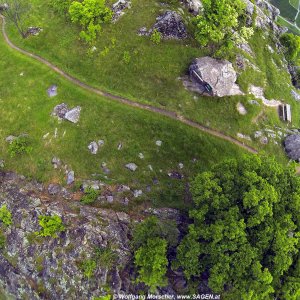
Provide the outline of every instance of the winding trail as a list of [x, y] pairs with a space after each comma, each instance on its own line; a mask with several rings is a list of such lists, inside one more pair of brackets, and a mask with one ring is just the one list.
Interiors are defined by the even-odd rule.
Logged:
[[177, 121], [204, 132], [216, 137], [220, 138], [234, 144], [243, 149], [251, 153], [256, 154], [259, 152], [252, 147], [247, 145], [240, 141], [234, 138], [223, 133], [205, 126], [201, 124], [186, 118], [174, 112], [148, 105], [139, 103], [101, 90], [95, 88], [89, 85], [84, 83], [78, 79], [71, 76], [65, 72], [60, 69], [56, 66], [45, 59], [35, 54], [29, 52], [20, 48], [12, 43], [8, 37], [5, 28], [5, 18], [0, 14], [2, 21], [2, 32], [5, 42], [13, 49], [44, 64], [57, 73], [69, 81], [78, 86], [95, 94], [105, 97], [123, 104], [129, 106], [140, 109], [149, 111], [169, 118]]

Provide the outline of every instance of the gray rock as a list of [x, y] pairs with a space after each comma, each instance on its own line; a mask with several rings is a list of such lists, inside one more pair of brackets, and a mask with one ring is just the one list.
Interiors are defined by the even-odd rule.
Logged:
[[143, 192], [142, 190], [134, 190], [133, 193], [134, 197], [137, 198], [141, 196], [142, 196]]
[[291, 94], [296, 101], [300, 102], [300, 94], [293, 90], [291, 90]]
[[10, 145], [15, 139], [16, 141], [17, 137], [12, 135], [9, 136], [5, 138], [7, 139], [5, 139], [7, 143], [8, 142]]
[[183, 169], [184, 165], [183, 163], [179, 163], [178, 165], [179, 169]]
[[42, 33], [43, 29], [39, 27], [28, 27], [26, 34], [26, 36], [33, 35], [31, 36], [36, 36], [40, 34], [41, 31]]
[[144, 159], [144, 157], [143, 153], [139, 153], [139, 155], [138, 155], [140, 159]]
[[64, 103], [61, 104], [57, 105], [56, 105], [53, 110], [52, 112], [52, 116], [55, 116], [61, 119], [63, 119], [68, 111], [69, 109], [68, 110], [68, 105]]
[[211, 87], [211, 91], [206, 93], [215, 96], [220, 97], [236, 95], [240, 95], [243, 94], [240, 89], [238, 85], [235, 83], [237, 79], [237, 75], [232, 65], [229, 61], [223, 60], [219, 60], [208, 57], [196, 58], [189, 69], [191, 82], [195, 84], [189, 86], [185, 83], [186, 87], [193, 91], [203, 94], [205, 92], [205, 88], [207, 84]]
[[169, 177], [175, 179], [179, 179], [179, 180], [183, 179], [184, 176], [180, 173], [176, 171], [171, 171], [173, 172], [169, 172], [168, 175]]
[[257, 138], [261, 137], [263, 135], [262, 131], [257, 131], [254, 133], [254, 137]]
[[99, 148], [100, 147], [104, 145], [105, 141], [104, 143], [104, 140], [99, 140], [98, 143]]
[[288, 157], [293, 160], [298, 161], [299, 161], [300, 157], [300, 135], [298, 134], [293, 134], [288, 136], [287, 136], [284, 142], [285, 151]]
[[168, 39], [183, 39], [187, 38], [187, 32], [183, 21], [180, 15], [178, 14], [174, 11], [167, 11], [162, 15], [158, 17], [157, 16], [156, 22], [153, 27], [149, 32], [150, 34], [155, 30], [156, 30], [161, 33], [163, 38]]
[[74, 183], [75, 179], [75, 175], [74, 170], [73, 172], [72, 170], [68, 172], [67, 175], [67, 184], [69, 185], [73, 183]]
[[88, 145], [88, 149], [90, 150], [91, 154], [96, 155], [98, 151], [99, 148], [97, 142], [93, 141]]
[[160, 147], [162, 145], [162, 141], [158, 140], [156, 141], [156, 145]]
[[130, 187], [125, 185], [121, 185], [117, 187], [117, 192], [123, 192], [130, 191]]
[[112, 21], [113, 22], [115, 22], [125, 13], [124, 10], [132, 8], [131, 7], [131, 1], [127, 0], [120, 0], [118, 1], [112, 5], [113, 16]]
[[53, 85], [49, 87], [47, 91], [48, 96], [51, 97], [57, 96], [58, 92], [57, 94], [57, 86], [55, 85]]
[[61, 191], [61, 186], [58, 184], [49, 184], [48, 189], [48, 193], [51, 195], [56, 195], [60, 193]]
[[113, 203], [114, 201], [114, 197], [112, 195], [108, 195], [107, 194], [106, 199], [108, 203]]
[[132, 172], [137, 171], [135, 170], [139, 167], [134, 163], [128, 163], [128, 165], [127, 163], [125, 167], [131, 171], [134, 171]]
[[0, 168], [4, 168], [5, 164], [5, 161], [2, 159], [0, 159]]
[[267, 137], [263, 136], [265, 137], [261, 137], [260, 142], [260, 143], [264, 145], [268, 144], [269, 141]]
[[194, 15], [198, 15], [203, 6], [201, 1], [199, 0], [184, 0], [184, 2], [188, 8], [190, 12], [194, 14]]
[[101, 188], [102, 187], [106, 185], [100, 181], [96, 180], [85, 180], [82, 182], [81, 189], [84, 193], [85, 191], [88, 187], [93, 189], [96, 190], [100, 190]]
[[259, 106], [260, 105], [257, 100], [248, 100], [248, 102], [252, 105], [258, 105]]
[[122, 143], [119, 143], [117, 149], [120, 150], [121, 150], [123, 146]]
[[59, 158], [55, 157], [53, 157], [51, 162], [53, 165], [54, 169], [55, 169], [59, 168], [62, 164], [61, 160]]
[[81, 111], [81, 107], [79, 106], [76, 107], [70, 110], [65, 114], [64, 118], [69, 121], [73, 123], [78, 123], [80, 116]]
[[141, 36], [149, 36], [149, 33], [146, 27], [141, 27], [138, 31], [138, 35]]

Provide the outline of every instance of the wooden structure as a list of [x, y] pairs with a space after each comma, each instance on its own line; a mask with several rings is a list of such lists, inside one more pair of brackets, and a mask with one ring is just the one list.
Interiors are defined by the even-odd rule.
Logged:
[[279, 115], [280, 117], [283, 121], [292, 122], [291, 107], [289, 104], [283, 104], [279, 106]]

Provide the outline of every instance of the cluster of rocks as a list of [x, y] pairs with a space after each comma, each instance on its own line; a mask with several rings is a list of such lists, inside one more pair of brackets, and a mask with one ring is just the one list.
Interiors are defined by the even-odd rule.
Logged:
[[52, 112], [52, 116], [54, 116], [61, 120], [63, 120], [61, 119], [67, 120], [73, 123], [78, 123], [79, 121], [81, 111], [81, 107], [79, 106], [77, 106], [71, 109], [69, 109], [67, 104], [63, 103], [62, 104], [56, 105], [53, 110]]
[[189, 69], [189, 78], [183, 80], [184, 86], [188, 89], [194, 92], [211, 96], [224, 97], [224, 96], [241, 95], [243, 94], [238, 85], [236, 84], [237, 76], [236, 72], [230, 62], [226, 60], [220, 60], [209, 57], [202, 57], [194, 60]]
[[42, 28], [38, 27], [30, 27], [27, 29], [26, 36], [36, 36], [40, 34], [43, 30]]
[[249, 94], [253, 95], [254, 96], [258, 99], [261, 99], [263, 104], [266, 106], [273, 107], [277, 107], [282, 104], [282, 102], [278, 100], [273, 99], [271, 100], [266, 99], [264, 95], [264, 90], [262, 87], [258, 87], [253, 85], [249, 85]]
[[125, 14], [124, 10], [132, 8], [131, 7], [131, 1], [129, 0], [120, 0], [118, 1], [112, 5], [113, 16], [112, 21], [112, 22], [116, 22], [119, 18]]
[[142, 27], [138, 32], [139, 35], [151, 35], [155, 30], [161, 33], [162, 38], [167, 39], [183, 39], [187, 38], [187, 31], [184, 23], [182, 18], [177, 12], [173, 11], [166, 11], [165, 13], [161, 15], [156, 18], [156, 22], [152, 28], [148, 31], [146, 27]]

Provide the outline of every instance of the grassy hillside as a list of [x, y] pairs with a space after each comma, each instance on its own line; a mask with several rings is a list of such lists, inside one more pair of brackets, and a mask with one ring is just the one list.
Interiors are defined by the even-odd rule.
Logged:
[[[54, 170], [51, 164], [52, 157], [57, 156], [66, 164], [74, 170], [77, 180], [97, 178], [111, 184], [121, 183], [144, 189], [146, 185], [153, 185], [152, 178], [158, 178], [160, 184], [153, 187], [152, 193], [145, 198], [154, 200], [157, 205], [171, 205], [180, 206], [182, 199], [183, 182], [169, 179], [167, 172], [178, 169], [178, 163], [183, 163], [185, 168], [181, 171], [187, 176], [193, 176], [196, 171], [203, 170], [209, 167], [214, 163], [227, 157], [238, 156], [241, 152], [237, 147], [166, 118], [136, 109], [129, 108], [101, 97], [95, 96], [76, 87], [62, 79], [44, 66], [11, 50], [5, 45], [1, 35], [0, 42], [0, 104], [0, 157], [5, 159], [6, 169], [16, 171], [22, 174], [48, 182], [58, 182], [65, 183], [65, 175], [63, 171]], [[11, 158], [8, 153], [8, 144], [4, 139], [9, 135], [18, 135], [22, 133], [29, 134], [33, 150], [31, 154]], [[78, 105], [82, 106], [81, 119], [77, 125], [64, 121], [60, 123], [50, 115], [54, 106], [64, 101], [71, 107]], [[95, 157], [88, 151], [87, 147], [90, 141], [103, 139], [105, 144]], [[50, 99], [45, 91], [51, 84], [58, 84], [58, 96]], [[124, 164], [134, 161], [138, 166], [138, 170], [133, 173], [125, 169]], [[103, 161], [112, 172], [106, 180], [100, 166]], [[160, 148], [154, 143], [160, 139], [163, 143]], [[120, 141], [123, 145], [122, 151], [116, 149]], [[144, 160], [137, 157], [140, 152], [144, 154]], [[152, 165], [153, 171], [149, 170], [148, 165]], [[192, 162], [193, 158], [197, 158], [197, 162]], [[58, 135], [54, 137], [56, 128]], [[95, 178], [92, 174], [99, 174]], [[48, 132], [48, 137], [43, 139]]]
[[[193, 59], [208, 54], [208, 49], [200, 48], [195, 41], [190, 27], [190, 38], [184, 41], [164, 41], [158, 45], [153, 44], [148, 37], [141, 37], [137, 35], [137, 30], [143, 26], [151, 27], [154, 23], [156, 17], [167, 9], [174, 9], [180, 12], [188, 24], [192, 16], [178, 5], [174, 6], [161, 5], [159, 0], [151, 0], [144, 2], [133, 0], [131, 9], [116, 23], [103, 26], [103, 31], [95, 44], [97, 49], [92, 55], [87, 54], [88, 48], [79, 38], [80, 28], [70, 22], [67, 17], [57, 14], [49, 5], [49, 1], [31, 0], [32, 8], [30, 15], [26, 21], [28, 25], [41, 26], [44, 31], [37, 37], [32, 37], [22, 40], [13, 26], [9, 26], [8, 30], [11, 39], [17, 44], [46, 58], [72, 75], [93, 86], [142, 102], [169, 109], [211, 127], [222, 131], [234, 136], [241, 131], [245, 134], [252, 134], [257, 129], [266, 125], [272, 125], [284, 126], [277, 117], [273, 109], [264, 108], [264, 124], [255, 125], [252, 121], [261, 113], [261, 109], [248, 104], [248, 100], [254, 98], [249, 96], [227, 97], [216, 99], [208, 97], [203, 97], [185, 90], [180, 77], [186, 75], [189, 66]], [[249, 69], [241, 73], [239, 83], [246, 94], [249, 84], [263, 85], [275, 97], [293, 105], [293, 115], [297, 116], [299, 111], [290, 95], [289, 76], [280, 63], [282, 56], [276, 52], [270, 55], [266, 45], [271, 41], [259, 32], [253, 37], [251, 42], [256, 54], [251, 60], [260, 68], [261, 72], [257, 72]], [[236, 109], [237, 102], [242, 102], [249, 113], [245, 116], [240, 116]], [[129, 65], [123, 62], [124, 51], [129, 51], [131, 58]], [[299, 126], [299, 120], [295, 117], [293, 126]]]

